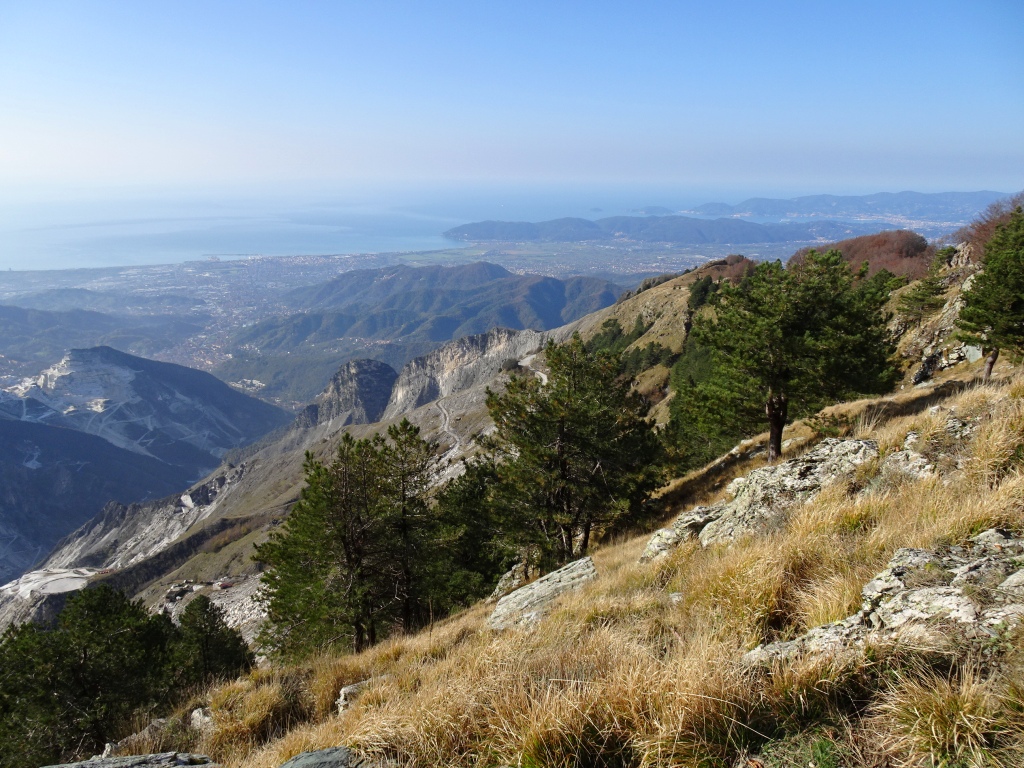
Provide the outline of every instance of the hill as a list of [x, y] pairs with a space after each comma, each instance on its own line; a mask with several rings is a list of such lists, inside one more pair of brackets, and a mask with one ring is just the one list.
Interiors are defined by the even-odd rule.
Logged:
[[586, 219], [568, 218], [536, 223], [489, 221], [467, 224], [446, 231], [444, 235], [452, 239], [466, 241], [547, 241], [558, 242], [627, 240], [691, 245], [712, 244], [738, 244], [801, 242], [835, 239], [863, 232], [868, 228], [855, 223], [822, 222], [783, 224], [762, 224], [730, 218], [702, 219], [675, 215], [671, 216], [615, 216], [591, 221]]
[[[647, 554], [650, 536], [630, 537], [594, 553], [592, 575], [552, 600], [525, 626], [494, 629], [494, 604], [483, 603], [418, 635], [398, 637], [358, 655], [325, 655], [311, 663], [258, 673], [212, 690], [205, 697], [212, 720], [209, 730], [177, 744], [228, 756], [228, 765], [274, 768], [300, 752], [346, 744], [378, 764], [392, 760], [414, 765], [477, 765], [481, 755], [499, 764], [574, 765], [832, 765], [927, 764], [931, 756], [981, 765], [1013, 766], [1022, 754], [1022, 725], [1014, 693], [1020, 673], [1018, 618], [997, 625], [997, 645], [983, 627], [1019, 609], [1019, 597], [1000, 598], [994, 585], [1019, 582], [1022, 541], [1006, 531], [1021, 531], [1019, 472], [974, 475], [969, 467], [996, 459], [992, 441], [1019, 440], [1020, 380], [969, 389], [955, 382], [878, 401], [848, 404], [838, 412], [866, 417], [858, 434], [819, 442], [810, 430], [794, 426], [785, 464], [760, 469], [757, 440], [746, 443], [723, 473], [710, 467], [682, 480], [672, 502], [681, 520], [694, 504], [726, 506], [752, 498], [745, 487], [778, 488], [818, 466], [828, 453], [852, 446], [883, 457], [831, 468], [776, 510], [773, 526], [709, 546], [691, 536], [659, 556]], [[917, 474], [897, 468], [908, 451], [930, 466]], [[286, 731], [253, 749], [251, 734], [274, 732], [275, 725]], [[911, 433], [920, 439], [912, 449], [902, 448]], [[284, 714], [285, 701], [304, 701]]]
[[447, 341], [497, 328], [545, 330], [555, 328], [614, 303], [622, 289], [606, 280], [581, 277], [562, 280], [538, 275], [516, 275], [495, 264], [480, 262], [466, 265], [418, 267], [400, 266], [376, 270], [358, 270], [322, 284], [297, 289], [285, 295], [285, 302], [294, 312], [257, 322], [235, 334], [230, 344], [233, 357], [215, 370], [221, 378], [230, 381], [245, 379], [261, 381], [260, 395], [307, 403], [323, 388], [341, 361], [370, 357], [397, 368]]
[[927, 193], [906, 191], [897, 193], [880, 193], [858, 196], [814, 195], [787, 199], [751, 198], [735, 205], [720, 203], [709, 203], [696, 207], [693, 212], [711, 216], [831, 216], [854, 217], [868, 216], [967, 221], [991, 204], [1008, 196], [1004, 193], [989, 191], [967, 192]]
[[[859, 270], [863, 263], [867, 262], [869, 276], [885, 269], [894, 274], [914, 280], [925, 277], [934, 255], [934, 250], [922, 236], [907, 230], [894, 230], [845, 240], [816, 248], [820, 250], [839, 250], [855, 272]], [[798, 264], [811, 248], [805, 248], [796, 252], [789, 260], [789, 264]]]

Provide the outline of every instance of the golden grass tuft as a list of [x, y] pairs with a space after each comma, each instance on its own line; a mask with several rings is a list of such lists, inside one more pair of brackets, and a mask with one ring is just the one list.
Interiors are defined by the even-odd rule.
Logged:
[[985, 680], [976, 666], [957, 669], [947, 675], [940, 675], [927, 668], [901, 672], [896, 675], [874, 710], [869, 726], [874, 729], [878, 740], [889, 748], [903, 766], [931, 765], [940, 766], [989, 766], [995, 768], [1010, 768], [1021, 765], [1024, 758], [1024, 722], [1006, 707], [997, 681]]

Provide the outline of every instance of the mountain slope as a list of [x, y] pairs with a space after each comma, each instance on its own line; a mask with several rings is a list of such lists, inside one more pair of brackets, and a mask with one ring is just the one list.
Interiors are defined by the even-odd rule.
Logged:
[[140, 502], [184, 490], [189, 483], [217, 466], [227, 451], [252, 442], [267, 432], [290, 421], [288, 413], [237, 392], [209, 374], [171, 364], [147, 360], [105, 347], [71, 351], [62, 361], [36, 377], [0, 393], [0, 581], [7, 581], [31, 566], [63, 537], [97, 514], [109, 502]]
[[[253, 379], [262, 383], [261, 395], [308, 403], [323, 388], [339, 363], [347, 359], [373, 358], [397, 368], [449, 340], [486, 332], [495, 327], [543, 330], [555, 328], [613, 303], [622, 290], [608, 281], [591, 278], [559, 279], [537, 275], [516, 275], [494, 264], [482, 262], [450, 267], [396, 267], [351, 272], [329, 282], [292, 291], [285, 298], [294, 313], [266, 319], [238, 332], [231, 341], [233, 357], [217, 369], [224, 380]], [[302, 359], [302, 366], [295, 365], [296, 355]]]
[[54, 423], [101, 437], [124, 450], [155, 458], [194, 473], [214, 468], [226, 451], [252, 441], [289, 420], [287, 415], [273, 406], [233, 390], [212, 375], [181, 366], [144, 359], [106, 347], [72, 350], [62, 361], [34, 378], [8, 389], [8, 393], [45, 406], [49, 411], [30, 418], [41, 423]]
[[61, 537], [86, 522], [111, 500], [126, 502], [162, 497], [186, 486], [193, 475], [191, 470], [120, 448], [97, 436], [40, 423], [0, 419], [0, 583], [9, 581], [30, 567], [55, 546]]

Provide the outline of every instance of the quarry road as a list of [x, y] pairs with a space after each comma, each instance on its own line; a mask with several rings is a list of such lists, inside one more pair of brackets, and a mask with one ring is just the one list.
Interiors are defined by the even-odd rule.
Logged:
[[462, 448], [462, 441], [460, 437], [451, 427], [451, 415], [442, 401], [438, 400], [436, 403], [442, 415], [441, 430], [451, 437], [452, 442], [452, 446], [442, 457], [442, 461], [447, 461], [458, 455]]
[[533, 367], [532, 364], [539, 353], [535, 353], [525, 357], [519, 361], [520, 366], [535, 373], [540, 379], [543, 385], [548, 385], [548, 376], [543, 372]]

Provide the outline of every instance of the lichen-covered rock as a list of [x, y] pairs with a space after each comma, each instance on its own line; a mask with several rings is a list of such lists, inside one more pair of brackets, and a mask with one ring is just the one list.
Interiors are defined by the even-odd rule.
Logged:
[[326, 749], [302, 753], [285, 762], [280, 768], [373, 768], [375, 763], [354, 753], [345, 747], [335, 747]]
[[881, 476], [901, 475], [911, 480], [924, 479], [935, 475], [935, 468], [924, 455], [908, 449], [888, 454], [883, 460], [879, 468]]
[[738, 488], [736, 497], [724, 507], [721, 515], [702, 529], [698, 537], [704, 546], [716, 543], [728, 543], [744, 535], [767, 529], [781, 522], [785, 515], [792, 506], [815, 496], [825, 484], [851, 471], [860, 465], [878, 456], [877, 442], [866, 440], [843, 440], [828, 437], [802, 456], [777, 465], [754, 470]]
[[877, 442], [867, 440], [843, 440], [831, 438], [824, 440], [804, 455], [777, 465], [754, 470], [747, 476], [734, 479], [727, 487], [727, 492], [733, 495], [733, 500], [708, 507], [696, 507], [682, 514], [668, 527], [655, 532], [640, 558], [640, 562], [648, 562], [666, 555], [687, 539], [697, 536], [703, 546], [719, 543], [728, 543], [744, 535], [765, 530], [782, 523], [792, 507], [814, 497], [825, 484], [850, 472], [858, 466], [878, 456]]
[[710, 507], [698, 506], [675, 520], [671, 527], [660, 529], [653, 534], [640, 558], [640, 563], [645, 563], [667, 555], [682, 542], [699, 535], [705, 526], [720, 517], [726, 504], [719, 504]]
[[365, 690], [370, 685], [376, 681], [384, 681], [389, 679], [390, 675], [381, 675], [381, 676], [364, 680], [342, 687], [336, 700], [335, 704], [336, 710], [339, 715], [346, 711], [353, 705], [355, 701]]
[[48, 766], [43, 768], [168, 768], [180, 766], [212, 765], [211, 759], [204, 755], [174, 752], [165, 753], [118, 757], [95, 758], [81, 762]]
[[192, 728], [199, 733], [204, 735], [214, 730], [215, 722], [211, 710], [207, 707], [197, 707], [190, 713], [189, 723]]
[[576, 589], [597, 576], [597, 571], [590, 556], [569, 564], [501, 598], [488, 620], [488, 625], [491, 629], [500, 630], [516, 626], [527, 626], [536, 622], [548, 611], [555, 599], [566, 592]]
[[791, 660], [807, 654], [827, 654], [835, 656], [861, 652], [867, 644], [902, 643], [938, 647], [951, 641], [966, 642], [987, 641], [1003, 629], [1013, 627], [1024, 621], [1024, 541], [994, 528], [975, 537], [970, 548], [950, 547], [940, 551], [898, 549], [885, 569], [868, 582], [862, 590], [863, 604], [859, 612], [841, 621], [815, 628], [795, 640], [763, 645], [746, 654], [745, 661], [752, 664]]
[[501, 576], [495, 588], [487, 600], [491, 601], [496, 601], [524, 585], [528, 579], [528, 572], [527, 565], [521, 561], [513, 565], [511, 569]]

